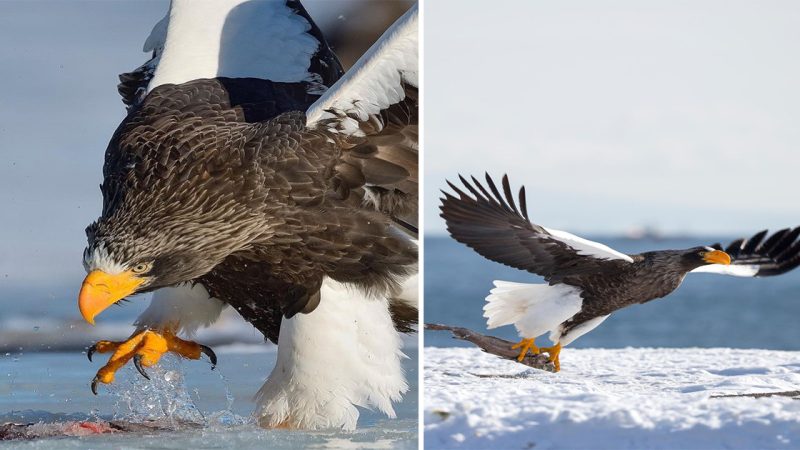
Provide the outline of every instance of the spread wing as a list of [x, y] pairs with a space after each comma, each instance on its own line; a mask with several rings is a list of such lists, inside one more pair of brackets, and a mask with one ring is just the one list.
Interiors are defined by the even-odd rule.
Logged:
[[204, 91], [221, 84], [221, 93], [211, 100], [215, 109], [207, 111], [204, 117], [223, 118], [227, 121], [254, 123], [268, 120], [285, 111], [306, 111], [310, 141], [314, 132], [321, 131], [342, 150], [332, 186], [342, 198], [376, 209], [392, 217], [404, 231], [416, 234], [418, 207], [418, 15], [416, 5], [401, 16], [345, 75], [320, 30], [298, 0], [246, 2], [232, 9], [215, 1], [173, 0], [168, 15], [156, 25], [145, 43], [145, 49], [152, 57], [136, 70], [121, 75], [119, 89], [125, 103], [131, 108], [154, 103], [151, 93], [169, 94], [177, 103], [167, 103], [174, 109], [193, 109], [193, 115], [209, 101]]
[[618, 268], [620, 264], [633, 263], [633, 258], [599, 243], [593, 242], [559, 230], [551, 230], [531, 222], [528, 217], [524, 187], [519, 190], [519, 208], [512, 194], [507, 176], [502, 179], [503, 195], [487, 173], [486, 181], [489, 191], [473, 177], [471, 183], [460, 176], [461, 181], [470, 194], [464, 192], [452, 184], [447, 182], [457, 196], [444, 192], [441, 208], [441, 216], [447, 221], [447, 228], [453, 238], [467, 245], [483, 256], [493, 261], [544, 276], [547, 281], [557, 281], [566, 276], [584, 273], [595, 273]]
[[155, 25], [145, 42], [143, 51], [151, 55], [145, 63], [133, 70], [120, 75], [118, 89], [123, 101], [129, 108], [140, 103], [150, 91], [162, 84], [179, 84], [198, 79], [221, 78], [254, 78], [279, 82], [306, 82], [313, 85], [308, 92], [319, 94], [336, 82], [343, 73], [341, 64], [330, 48], [322, 33], [299, 0], [274, 0], [242, 3], [232, 9], [224, 4], [207, 0], [173, 0], [166, 16]]
[[333, 136], [344, 150], [341, 162], [336, 168], [337, 174], [335, 189], [344, 197], [357, 190], [363, 198], [364, 202], [393, 217], [409, 231], [416, 232], [418, 203], [418, 11], [416, 5], [399, 18], [347, 73], [307, 110], [307, 127], [323, 130]]
[[[794, 269], [800, 265], [800, 227], [779, 230], [768, 237], [768, 230], [764, 230], [747, 239], [742, 238], [732, 242], [724, 249], [731, 257], [731, 264], [726, 266], [717, 264], [703, 266], [691, 272], [714, 273], [746, 277], [757, 277], [779, 275]], [[712, 247], [719, 250], [723, 250], [722, 244], [716, 243]]]

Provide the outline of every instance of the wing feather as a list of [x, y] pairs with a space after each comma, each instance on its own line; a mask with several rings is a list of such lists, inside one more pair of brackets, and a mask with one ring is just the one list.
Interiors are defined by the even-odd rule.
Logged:
[[399, 223], [410, 225], [407, 230], [414, 232], [418, 221], [418, 110], [418, 14], [416, 4], [394, 23], [351, 69], [307, 110], [307, 127], [325, 132], [343, 148], [342, 163], [337, 168], [336, 190], [348, 196], [354, 192], [362, 194], [365, 204], [370, 204], [380, 211], [390, 215]]
[[340, 78], [343, 72], [341, 65], [319, 29], [299, 0], [250, 1], [240, 0], [173, 0], [165, 17], [156, 24], [145, 42], [143, 50], [151, 55], [150, 59], [138, 68], [120, 75], [119, 92], [128, 108], [141, 103], [147, 93], [164, 84], [179, 84], [205, 78], [254, 78], [279, 82], [307, 82], [309, 93], [319, 95]]
[[[800, 226], [793, 229], [788, 228], [780, 230], [768, 237], [768, 231], [764, 230], [759, 232], [747, 239], [742, 238], [734, 241], [725, 248], [725, 252], [731, 256], [731, 264], [727, 266], [715, 264], [703, 266], [691, 272], [714, 273], [728, 275], [748, 277], [757, 277], [779, 275], [792, 270], [800, 266]], [[723, 247], [719, 244], [714, 244], [713, 248], [719, 249]]]
[[463, 188], [446, 181], [453, 193], [444, 191], [440, 208], [442, 217], [446, 220], [448, 230], [454, 239], [467, 245], [483, 256], [493, 261], [541, 275], [549, 281], [557, 281], [566, 276], [584, 273], [595, 273], [618, 268], [618, 264], [626, 264], [634, 261], [631, 257], [615, 251], [603, 245], [563, 232], [547, 229], [529, 221], [524, 188], [519, 191], [519, 208], [516, 203], [507, 175], [502, 178], [502, 193], [491, 177], [486, 174], [486, 187], [473, 176], [470, 181], [459, 175]]

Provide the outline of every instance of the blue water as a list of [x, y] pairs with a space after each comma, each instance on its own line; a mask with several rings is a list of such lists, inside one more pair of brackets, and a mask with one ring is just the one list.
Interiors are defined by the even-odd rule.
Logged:
[[[112, 449], [123, 448], [271, 448], [275, 449], [320, 448], [387, 448], [408, 449], [417, 448], [418, 426], [418, 351], [413, 341], [407, 340], [405, 352], [410, 357], [403, 362], [410, 386], [402, 401], [395, 404], [397, 419], [388, 419], [379, 412], [362, 409], [358, 429], [352, 432], [334, 431], [305, 432], [261, 429], [252, 422], [251, 415], [255, 405], [252, 399], [275, 363], [275, 347], [267, 344], [218, 348], [219, 363], [217, 370], [211, 371], [206, 361], [182, 361], [170, 355], [148, 371], [153, 381], [146, 381], [129, 365], [120, 370], [114, 385], [101, 385], [97, 397], [90, 392], [89, 382], [106, 357], [102, 355], [91, 364], [81, 352], [45, 352], [0, 354], [0, 423], [45, 423], [45, 429], [53, 432], [54, 436], [28, 441], [0, 442], [0, 448], [26, 448], [49, 449], [78, 448]], [[94, 419], [140, 422], [152, 418], [175, 431], [114, 433], [82, 437], [65, 437], [56, 431], [63, 422]], [[183, 376], [183, 382], [164, 382], [164, 374]], [[182, 425], [177, 421], [190, 422], [196, 426]]]
[[[635, 305], [616, 312], [597, 328], [569, 345], [579, 348], [595, 347], [618, 348], [632, 346], [663, 347], [719, 347], [800, 350], [800, 269], [781, 276], [755, 279], [706, 274], [690, 274], [681, 287], [669, 296], [643, 305]], [[483, 301], [495, 279], [523, 282], [543, 282], [540, 277], [486, 260], [470, 249], [446, 237], [425, 238], [425, 321], [466, 327], [510, 340], [519, 340], [512, 326], [487, 331], [482, 314]], [[715, 239], [689, 237], [657, 240], [640, 240], [586, 236], [626, 253], [638, 253], [645, 250], [687, 248], [692, 246], [714, 244]], [[446, 332], [425, 332], [425, 346], [468, 346], [472, 344], [454, 340]], [[733, 239], [720, 239], [725, 243]]]

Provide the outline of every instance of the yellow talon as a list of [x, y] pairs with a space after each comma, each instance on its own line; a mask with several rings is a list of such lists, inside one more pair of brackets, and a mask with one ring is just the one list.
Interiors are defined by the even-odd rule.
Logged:
[[149, 367], [157, 364], [164, 353], [172, 352], [189, 359], [199, 359], [204, 352], [212, 362], [212, 370], [216, 365], [217, 359], [215, 354], [209, 347], [181, 339], [169, 331], [158, 332], [151, 330], [143, 330], [135, 333], [127, 340], [122, 342], [100, 341], [90, 347], [87, 356], [91, 362], [93, 353], [113, 353], [106, 364], [99, 369], [92, 383], [92, 390], [95, 395], [98, 381], [107, 384], [114, 382], [116, 372], [132, 359], [137, 369], [145, 378], [149, 378], [142, 368], [144, 366]]
[[548, 361], [553, 362], [554, 364], [555, 372], [560, 371], [560, 364], [559, 357], [562, 347], [560, 343], [556, 343], [553, 347], [540, 348], [542, 352], [548, 352]]
[[521, 363], [529, 351], [534, 354], [539, 354], [540, 350], [535, 344], [535, 338], [530, 338], [528, 339], [523, 339], [518, 343], [512, 346], [511, 349], [516, 349], [521, 348], [520, 353], [517, 359]]

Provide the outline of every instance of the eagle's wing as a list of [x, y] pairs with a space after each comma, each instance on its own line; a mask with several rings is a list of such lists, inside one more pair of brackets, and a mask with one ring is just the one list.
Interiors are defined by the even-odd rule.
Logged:
[[282, 0], [243, 2], [233, 8], [215, 0], [172, 0], [168, 14], [155, 25], [144, 44], [143, 50], [151, 57], [136, 69], [119, 75], [120, 81], [118, 89], [124, 103], [129, 107], [139, 104], [150, 91], [162, 84], [179, 84], [198, 79], [211, 78], [252, 78], [283, 82], [306, 82], [312, 85], [308, 92], [320, 94], [336, 82], [343, 73], [341, 64], [330, 48], [322, 33], [299, 0]]
[[353, 67], [316, 102], [307, 110], [307, 124], [309, 128], [323, 130], [339, 142], [344, 151], [340, 164], [336, 167], [337, 175], [334, 188], [344, 197], [356, 192], [364, 202], [393, 217], [410, 231], [416, 231], [418, 196], [418, 13], [416, 4], [393, 24]]
[[524, 186], [519, 192], [519, 208], [515, 201], [506, 175], [502, 181], [503, 195], [487, 173], [486, 180], [489, 190], [473, 177], [471, 182], [459, 177], [471, 196], [448, 182], [458, 197], [444, 191], [441, 208], [441, 216], [447, 221], [447, 228], [454, 239], [467, 245], [483, 256], [493, 261], [541, 275], [548, 281], [557, 281], [565, 276], [616, 268], [618, 264], [632, 263], [634, 259], [602, 244], [590, 241], [562, 231], [549, 229], [530, 222], [527, 211]]
[[156, 24], [145, 42], [143, 48], [144, 52], [150, 53], [151, 57], [143, 64], [134, 70], [120, 74], [119, 77], [120, 82], [117, 87], [120, 95], [124, 104], [128, 107], [138, 104], [147, 92], [147, 87], [152, 77], [163, 50], [167, 32], [167, 28], [169, 21], [169, 15], [167, 15]]
[[[800, 265], [800, 226], [793, 229], [788, 228], [777, 231], [767, 238], [768, 231], [764, 230], [747, 239], [742, 238], [734, 241], [727, 246], [724, 251], [731, 256], [731, 265], [712, 264], [699, 267], [691, 272], [714, 273], [746, 277], [755, 277], [779, 275], [792, 270]], [[723, 251], [722, 246], [718, 243], [710, 247]]]

